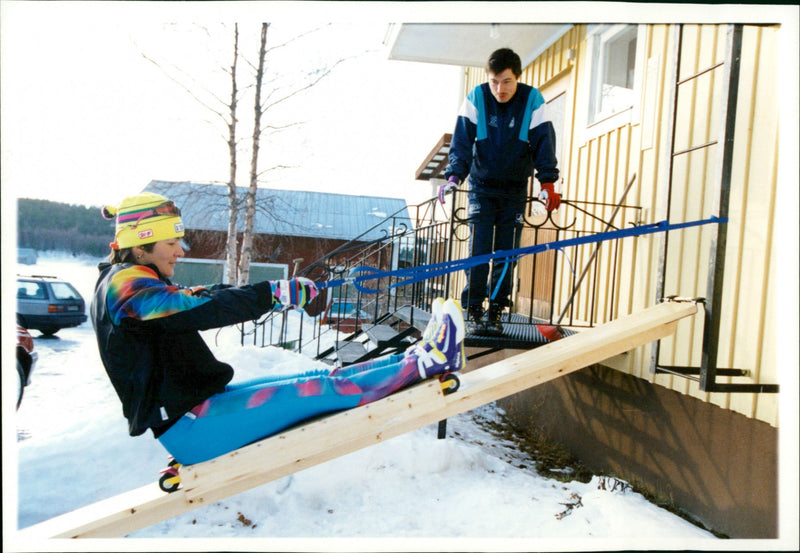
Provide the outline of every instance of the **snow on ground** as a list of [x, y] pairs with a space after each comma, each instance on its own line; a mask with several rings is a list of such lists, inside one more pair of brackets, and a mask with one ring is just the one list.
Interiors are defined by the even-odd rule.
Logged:
[[[133, 533], [139, 551], [159, 542], [143, 538], [227, 538], [223, 541], [202, 542], [204, 548], [251, 547], [260, 540], [229, 541], [233, 538], [312, 538], [303, 547], [314, 549], [353, 549], [352, 538], [378, 539], [371, 549], [433, 549], [443, 542], [448, 548], [523, 549], [530, 539], [536, 549], [574, 547], [575, 540], [590, 540], [588, 548], [660, 548], [713, 547], [715, 536], [652, 504], [626, 486], [616, 486], [598, 476], [588, 483], [563, 483], [537, 475], [533, 461], [483, 428], [481, 420], [501, 420], [502, 412], [492, 404], [449, 420], [447, 440], [437, 440], [435, 425], [417, 430]], [[154, 486], [168, 454], [150, 434], [134, 438], [128, 436], [120, 405], [101, 365], [90, 322], [60, 332], [50, 340], [33, 331], [39, 360], [16, 417], [19, 487], [17, 527], [23, 528], [76, 508], [152, 482]], [[302, 355], [275, 348], [241, 347], [239, 331], [229, 328], [203, 334], [217, 356], [237, 368], [236, 380], [270, 372], [303, 371], [318, 363]], [[35, 267], [19, 266], [19, 273], [54, 274], [71, 281], [89, 303], [96, 276], [96, 259], [45, 253]], [[293, 542], [278, 541], [282, 549], [290, 549]]]

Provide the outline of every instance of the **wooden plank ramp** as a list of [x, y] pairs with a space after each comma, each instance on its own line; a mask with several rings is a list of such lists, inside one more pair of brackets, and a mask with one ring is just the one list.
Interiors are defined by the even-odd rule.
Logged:
[[293, 428], [214, 459], [181, 468], [182, 488], [172, 494], [163, 493], [156, 483], [98, 502], [18, 531], [18, 537], [29, 540], [59, 538], [117, 537], [332, 459], [425, 426], [546, 382], [675, 333], [679, 320], [697, 313], [697, 306], [690, 302], [666, 302], [575, 335], [461, 375], [461, 387], [455, 393], [444, 395], [436, 378], [428, 380], [373, 403], [325, 417]]

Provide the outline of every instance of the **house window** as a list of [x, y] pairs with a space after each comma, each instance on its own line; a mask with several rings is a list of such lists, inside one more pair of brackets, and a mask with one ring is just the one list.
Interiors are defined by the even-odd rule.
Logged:
[[637, 40], [638, 29], [636, 25], [603, 25], [595, 28], [593, 40], [592, 73], [592, 80], [589, 123], [594, 124], [631, 109], [635, 102], [635, 87]]

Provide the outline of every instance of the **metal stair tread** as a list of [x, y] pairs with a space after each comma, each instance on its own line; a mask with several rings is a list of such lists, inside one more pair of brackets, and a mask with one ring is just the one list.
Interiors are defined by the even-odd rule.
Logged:
[[[504, 313], [501, 318], [503, 325], [503, 333], [496, 336], [486, 336], [467, 333], [465, 337], [465, 346], [472, 347], [488, 347], [522, 349], [531, 349], [549, 343], [549, 340], [540, 333], [536, 325], [547, 325], [558, 326], [544, 319], [532, 318], [514, 313], [510, 314]], [[567, 337], [576, 334], [576, 331], [559, 326], [563, 337]]]
[[390, 326], [382, 324], [378, 324], [365, 328], [364, 330], [370, 340], [377, 345], [391, 344], [393, 342], [400, 336], [400, 333]]
[[355, 341], [339, 341], [337, 344], [337, 348], [336, 355], [341, 365], [351, 364], [359, 359], [367, 353], [367, 350], [363, 343]]

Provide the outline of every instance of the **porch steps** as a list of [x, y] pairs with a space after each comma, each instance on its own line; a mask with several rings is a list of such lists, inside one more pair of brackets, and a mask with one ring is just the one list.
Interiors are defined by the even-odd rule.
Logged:
[[336, 358], [340, 366], [349, 365], [359, 361], [363, 357], [367, 355], [368, 351], [364, 343], [357, 341], [350, 341], [344, 340], [336, 342]]
[[[377, 324], [362, 328], [363, 334], [367, 336], [367, 341], [361, 341], [354, 339], [338, 341], [336, 347], [336, 358], [339, 364], [343, 366], [364, 361], [387, 354], [398, 353], [405, 350], [412, 343], [407, 338], [418, 331], [412, 326], [403, 330], [398, 330], [387, 324]], [[368, 348], [368, 343], [372, 344], [373, 348]]]
[[[503, 334], [496, 336], [480, 336], [468, 333], [465, 337], [465, 347], [480, 347], [496, 349], [508, 348], [513, 349], [531, 349], [552, 342], [540, 332], [536, 325], [552, 325], [548, 320], [537, 318], [533, 318], [514, 313], [503, 313], [501, 320], [503, 324]], [[395, 312], [395, 316], [421, 331], [425, 328], [430, 318], [430, 313], [417, 307], [405, 306]], [[563, 337], [575, 335], [576, 331], [567, 328], [557, 327]]]
[[[392, 315], [410, 326], [401, 332], [388, 324], [378, 324], [363, 327], [361, 332], [345, 340], [338, 341], [336, 348], [336, 362], [343, 366], [368, 360], [382, 355], [403, 351], [411, 342], [407, 338], [416, 332], [424, 330], [430, 319], [430, 312], [411, 306], [403, 306]], [[486, 336], [471, 334], [465, 335], [465, 346], [495, 350], [504, 349], [516, 349], [527, 350], [542, 346], [553, 341], [541, 333], [539, 325], [552, 326], [558, 329], [561, 337], [568, 337], [578, 333], [575, 330], [553, 325], [547, 319], [534, 318], [514, 313], [503, 313], [501, 320], [503, 324], [503, 334], [496, 336]], [[363, 339], [364, 334], [368, 339]]]

